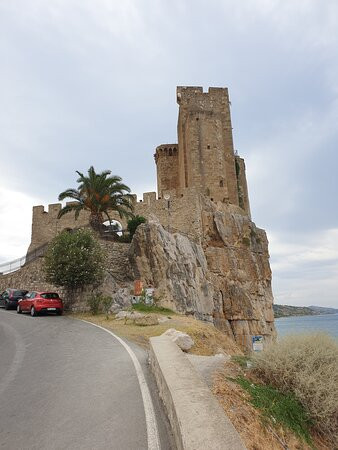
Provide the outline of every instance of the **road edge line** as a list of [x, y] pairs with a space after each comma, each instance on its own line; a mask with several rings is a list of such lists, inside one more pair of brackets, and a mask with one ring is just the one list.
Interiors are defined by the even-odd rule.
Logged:
[[155, 412], [149, 389], [140, 363], [137, 358], [135, 354], [129, 345], [122, 339], [109, 330], [101, 326], [86, 320], [82, 319], [76, 319], [86, 323], [87, 323], [96, 327], [108, 333], [116, 339], [125, 349], [128, 353], [134, 365], [140, 388], [142, 396], [145, 415], [147, 432], [148, 450], [160, 450], [160, 442]]

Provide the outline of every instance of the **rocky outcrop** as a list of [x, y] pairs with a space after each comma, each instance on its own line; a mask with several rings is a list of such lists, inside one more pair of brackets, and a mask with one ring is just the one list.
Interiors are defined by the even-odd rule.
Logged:
[[207, 261], [202, 246], [192, 241], [187, 237], [177, 233], [173, 234], [167, 232], [153, 217], [148, 223], [138, 227], [130, 248], [130, 257], [134, 279], [142, 279], [145, 285], [151, 285], [155, 287], [155, 294], [161, 305], [182, 313], [187, 313], [195, 315], [199, 318], [211, 321], [214, 307], [213, 302], [214, 290], [208, 276]]
[[235, 340], [245, 350], [252, 349], [252, 335], [263, 335], [266, 343], [275, 338], [274, 320], [272, 307], [273, 299], [271, 287], [271, 272], [269, 263], [268, 242], [264, 230], [258, 229], [241, 208], [221, 203], [216, 204], [201, 195], [200, 203], [201, 215], [202, 238], [198, 243], [179, 233], [169, 234], [154, 217], [146, 224], [139, 227], [134, 237], [130, 250], [131, 267], [135, 278], [140, 278], [148, 285], [153, 285], [155, 289], [155, 296], [162, 305], [184, 313], [191, 314], [200, 319], [213, 322], [216, 327]]

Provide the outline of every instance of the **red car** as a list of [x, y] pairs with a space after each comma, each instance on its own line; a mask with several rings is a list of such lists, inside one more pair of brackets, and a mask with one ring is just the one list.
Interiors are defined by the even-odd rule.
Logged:
[[31, 316], [35, 316], [42, 312], [54, 312], [58, 315], [62, 315], [63, 311], [63, 305], [62, 300], [57, 293], [53, 292], [28, 292], [23, 299], [19, 300], [17, 307], [17, 313], [19, 314], [23, 312], [30, 312]]

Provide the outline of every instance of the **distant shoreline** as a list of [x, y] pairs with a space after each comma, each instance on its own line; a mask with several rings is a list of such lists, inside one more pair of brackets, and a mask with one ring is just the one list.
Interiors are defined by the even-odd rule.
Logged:
[[325, 313], [309, 314], [301, 314], [297, 315], [297, 314], [292, 315], [275, 317], [275, 320], [282, 319], [292, 318], [293, 317], [297, 318], [302, 317], [311, 317], [315, 316], [318, 317], [318, 316], [322, 317], [329, 316], [333, 316], [338, 315], [338, 311], [337, 313], [329, 313], [323, 314]]
[[274, 315], [275, 319], [287, 317], [315, 316], [322, 315], [331, 315], [338, 314], [338, 309], [314, 306], [304, 307], [300, 307], [288, 305], [283, 305], [273, 304]]

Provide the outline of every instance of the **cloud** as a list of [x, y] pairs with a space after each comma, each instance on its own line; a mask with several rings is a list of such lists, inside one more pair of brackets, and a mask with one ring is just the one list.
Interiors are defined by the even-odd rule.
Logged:
[[22, 192], [13, 191], [5, 188], [0, 188], [0, 263], [9, 261], [23, 256], [26, 254], [30, 241], [32, 214], [32, 205], [37, 205], [41, 203], [38, 199]]
[[314, 233], [281, 235], [270, 234], [269, 239], [270, 243], [271, 265], [274, 276], [274, 288], [275, 302], [281, 304], [296, 304], [302, 306], [317, 304], [322, 304], [334, 307], [338, 307], [338, 227]]
[[[0, 188], [8, 195], [23, 195], [15, 205], [31, 203], [24, 216], [30, 217], [33, 203], [54, 203], [60, 191], [76, 185], [75, 170], [86, 171], [91, 164], [98, 170], [109, 169], [122, 177], [135, 193], [155, 190], [156, 178], [153, 154], [157, 144], [176, 141], [177, 106], [175, 102], [175, 85], [228, 86], [232, 103], [232, 122], [236, 149], [245, 158], [253, 219], [271, 236], [271, 249], [277, 300], [284, 298], [296, 303], [304, 300], [320, 286], [322, 305], [335, 300], [336, 285], [328, 276], [335, 276], [335, 248], [330, 230], [335, 230], [338, 222], [337, 196], [338, 86], [338, 6], [336, 0], [321, 2], [314, 0], [215, 0], [208, 3], [204, 0], [130, 0], [119, 2], [112, 0], [30, 0], [12, 0], [0, 3], [0, 43], [2, 100], [0, 110], [0, 146], [2, 169]], [[4, 246], [0, 256], [21, 256], [22, 247], [9, 225], [2, 224], [1, 237]], [[22, 243], [29, 241], [30, 226], [22, 229]], [[13, 216], [20, 216], [21, 206], [12, 206]], [[332, 243], [333, 259], [326, 257]], [[328, 242], [320, 240], [328, 235]], [[287, 260], [282, 259], [282, 248]]]

